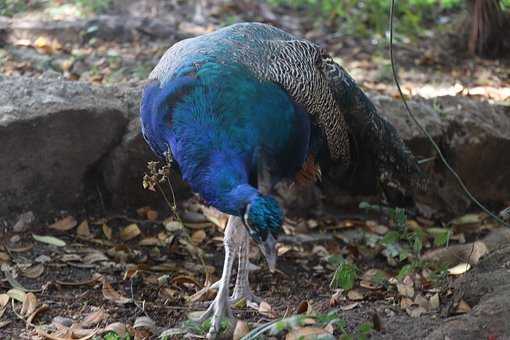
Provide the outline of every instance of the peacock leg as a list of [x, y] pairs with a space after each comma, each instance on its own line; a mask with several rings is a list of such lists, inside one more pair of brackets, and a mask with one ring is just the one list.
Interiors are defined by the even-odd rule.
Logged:
[[239, 263], [236, 281], [232, 296], [231, 297], [231, 303], [234, 304], [241, 300], [241, 299], [245, 299], [248, 305], [257, 308], [257, 305], [262, 301], [258, 296], [254, 295], [250, 288], [249, 283], [249, 267], [250, 263], [248, 258], [249, 252], [250, 241], [249, 236], [245, 228], [241, 228], [243, 229], [242, 233], [243, 241], [238, 249]]
[[234, 216], [230, 216], [225, 231], [224, 239], [225, 257], [222, 275], [218, 285], [218, 292], [213, 302], [197, 321], [201, 323], [207, 319], [212, 315], [211, 326], [207, 335], [207, 339], [214, 339], [219, 334], [220, 330], [221, 322], [223, 318], [232, 318], [233, 316], [230, 308], [229, 297], [229, 284], [232, 271], [232, 267], [235, 259], [236, 252], [243, 242], [243, 233], [244, 227], [240, 218]]

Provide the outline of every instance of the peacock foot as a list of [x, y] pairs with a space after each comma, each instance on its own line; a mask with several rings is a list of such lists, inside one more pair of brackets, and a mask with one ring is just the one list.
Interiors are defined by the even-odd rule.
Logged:
[[221, 330], [221, 326], [222, 320], [228, 319], [231, 320], [233, 319], [233, 315], [230, 306], [228, 295], [228, 291], [224, 290], [223, 291], [219, 291], [216, 297], [205, 312], [196, 320], [198, 323], [202, 323], [208, 319], [212, 317], [211, 324], [206, 339], [215, 339], [219, 334]]
[[258, 310], [259, 305], [262, 300], [262, 299], [254, 294], [248, 286], [246, 286], [239, 288], [236, 286], [232, 295], [229, 300], [230, 304], [235, 305], [239, 303], [239, 302], [243, 300], [245, 301], [247, 306], [254, 309]]

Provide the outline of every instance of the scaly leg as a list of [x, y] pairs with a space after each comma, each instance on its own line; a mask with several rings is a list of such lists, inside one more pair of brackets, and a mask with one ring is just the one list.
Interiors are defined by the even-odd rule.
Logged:
[[219, 286], [217, 295], [213, 302], [197, 321], [201, 323], [207, 319], [212, 315], [212, 319], [211, 326], [207, 335], [207, 339], [215, 339], [220, 330], [221, 320], [225, 317], [232, 318], [232, 313], [230, 307], [228, 293], [229, 295], [229, 283], [231, 275], [233, 263], [235, 259], [235, 252], [240, 247], [243, 242], [243, 237], [244, 227], [240, 218], [234, 216], [230, 216], [225, 231], [224, 239], [225, 257], [222, 276], [219, 282]]
[[248, 258], [250, 242], [249, 235], [244, 227], [243, 230], [243, 240], [238, 249], [239, 263], [236, 281], [233, 293], [231, 299], [231, 303], [233, 304], [237, 303], [240, 299], [245, 299], [248, 306], [258, 309], [257, 305], [261, 302], [260, 298], [254, 295], [249, 286], [249, 267], [248, 269], [250, 263]]

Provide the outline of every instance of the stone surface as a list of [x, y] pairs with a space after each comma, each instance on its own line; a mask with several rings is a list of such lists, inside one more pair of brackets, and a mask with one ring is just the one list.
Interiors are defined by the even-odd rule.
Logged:
[[168, 20], [163, 21], [159, 19], [133, 16], [100, 15], [91, 19], [74, 20], [70, 21], [61, 20], [45, 21], [22, 18], [21, 19], [0, 17], [0, 43], [7, 43], [16, 44], [24, 41], [29, 44], [34, 42], [37, 38], [42, 37], [50, 39], [55, 39], [64, 44], [80, 43], [94, 37], [107, 41], [128, 42], [136, 41], [142, 34], [154, 39], [179, 40], [185, 38], [181, 34], [177, 35], [176, 23], [173, 23]]
[[449, 318], [426, 338], [431, 340], [458, 339], [468, 340], [473, 339], [506, 339], [510, 334], [510, 296], [508, 292], [510, 288], [510, 246], [506, 246], [488, 255], [471, 271], [466, 274], [455, 283], [455, 301], [463, 300], [473, 307], [469, 313]]
[[[501, 202], [510, 200], [510, 139], [510, 107], [493, 105], [460, 97], [445, 96], [427, 100], [422, 99], [409, 103], [413, 112], [438, 144], [448, 161], [458, 173], [466, 185], [477, 198], [484, 202]], [[426, 199], [433, 205], [449, 209], [453, 213], [461, 213], [471, 204], [452, 175], [447, 170], [438, 157], [433, 161], [422, 165], [432, 176], [434, 184], [433, 192]], [[408, 117], [401, 101], [383, 97], [373, 97], [373, 101], [380, 111], [384, 115], [393, 123], [418, 158], [422, 159], [437, 155], [428, 141]]]
[[114, 89], [94, 87], [84, 83], [55, 80], [40, 80], [28, 78], [2, 78], [0, 84], [0, 214], [17, 213], [30, 209], [36, 212], [54, 208], [58, 209], [78, 205], [85, 188], [86, 178], [102, 158], [121, 140], [127, 121], [124, 111], [125, 105], [113, 95]]

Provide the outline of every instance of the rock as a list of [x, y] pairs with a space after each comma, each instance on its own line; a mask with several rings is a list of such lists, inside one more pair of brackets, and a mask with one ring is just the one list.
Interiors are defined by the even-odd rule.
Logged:
[[0, 79], [0, 167], [0, 214], [19, 212], [30, 209], [37, 213], [50, 209], [78, 206], [85, 190], [86, 182], [94, 173], [93, 169], [106, 154], [121, 140], [127, 121], [124, 104], [114, 96], [118, 89], [95, 87], [85, 83], [54, 80], [42, 80], [20, 77]]
[[[146, 143], [140, 131], [140, 122], [138, 117], [131, 119], [127, 130], [120, 144], [106, 157], [102, 166], [102, 171], [107, 190], [112, 194], [111, 200], [112, 206], [117, 208], [129, 206], [133, 207], [137, 207], [145, 205], [158, 206], [165, 203], [161, 193], [143, 189], [142, 184], [142, 180], [144, 175], [147, 170], [147, 162], [157, 160], [155, 156]], [[177, 197], [181, 199], [189, 194], [188, 186], [182, 181], [177, 173], [173, 172], [170, 181]], [[167, 184], [163, 182], [162, 187], [166, 189], [166, 193], [169, 194]]]
[[[510, 138], [510, 107], [490, 104], [463, 97], [444, 96], [429, 100], [419, 99], [410, 103], [413, 112], [440, 146], [447, 159], [475, 196], [482, 201], [502, 202], [510, 199]], [[411, 123], [401, 101], [379, 96], [372, 98], [379, 111], [393, 123], [418, 158], [426, 158], [436, 155], [430, 144], [419, 131], [417, 126]], [[422, 166], [431, 173], [435, 184], [435, 192], [425, 198], [431, 205], [449, 209], [453, 213], [461, 213], [471, 204], [455, 180], [438, 158]]]
[[508, 270], [510, 266], [510, 246], [506, 246], [488, 255], [471, 271], [455, 282], [455, 293], [454, 300], [458, 302], [463, 300], [473, 307], [469, 313], [449, 318], [439, 327], [426, 338], [432, 340], [442, 340], [448, 337], [452, 339], [499, 339], [507, 338], [510, 334], [510, 296], [508, 292], [510, 288], [510, 274]]
[[12, 228], [14, 232], [22, 232], [28, 230], [31, 224], [32, 223], [33, 223], [35, 219], [35, 214], [31, 211], [30, 211], [20, 214], [16, 223]]
[[5, 43], [9, 43], [14, 45], [22, 41], [32, 43], [37, 39], [41, 37], [58, 40], [61, 44], [74, 44], [81, 43], [85, 40], [93, 37], [107, 41], [126, 42], [131, 42], [136, 40], [142, 35], [146, 35], [154, 39], [158, 39], [173, 40], [177, 41], [186, 37], [177, 32], [177, 24], [164, 20], [152, 18], [133, 16], [125, 16], [101, 15], [90, 19], [74, 20], [70, 21], [60, 20], [45, 21], [22, 18], [11, 18], [0, 17], [0, 44]]

